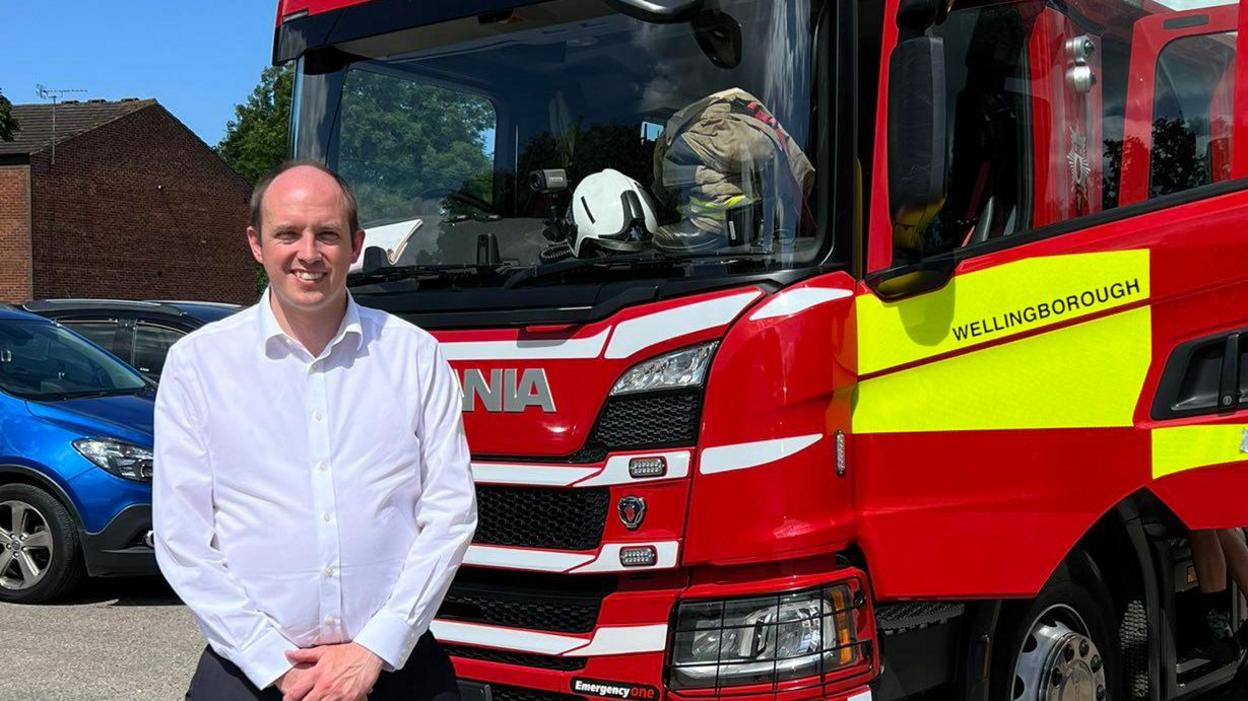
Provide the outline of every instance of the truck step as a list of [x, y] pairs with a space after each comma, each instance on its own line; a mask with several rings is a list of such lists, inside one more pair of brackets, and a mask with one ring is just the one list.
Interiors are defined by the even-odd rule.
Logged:
[[966, 609], [965, 604], [953, 602], [900, 602], [879, 604], [876, 608], [876, 624], [881, 634], [887, 636], [948, 622], [963, 615]]

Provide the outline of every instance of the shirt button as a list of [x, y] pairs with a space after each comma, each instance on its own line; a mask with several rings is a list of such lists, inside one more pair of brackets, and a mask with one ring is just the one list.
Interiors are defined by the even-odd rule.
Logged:
[[324, 472], [328, 470], [328, 465], [325, 461], [321, 461], [317, 466], [317, 471]]
[[315, 421], [321, 421], [323, 417], [321, 412], [319, 410], [314, 412], [313, 417]]
[[334, 617], [328, 615], [325, 619], [325, 625], [330, 626], [334, 626], [336, 621]]
[[332, 515], [328, 512], [327, 512], [323, 514], [323, 520], [325, 523], [329, 523], [332, 519]]
[[323, 571], [324, 576], [327, 578], [332, 578], [334, 575], [334, 569], [331, 565], [331, 567], [326, 567]]

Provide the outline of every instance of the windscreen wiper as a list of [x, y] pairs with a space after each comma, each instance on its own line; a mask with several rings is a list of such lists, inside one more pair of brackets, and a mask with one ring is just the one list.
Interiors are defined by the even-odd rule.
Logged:
[[112, 396], [134, 395], [145, 390], [147, 385], [135, 388], [115, 388], [73, 391], [39, 395], [37, 400], [42, 401], [50, 400], [55, 401]]
[[496, 269], [488, 266], [462, 265], [404, 265], [402, 266], [387, 266], [364, 272], [351, 273], [348, 277], [348, 285], [353, 286], [401, 281], [414, 282], [419, 286], [425, 283], [437, 282], [451, 284], [464, 280], [477, 280], [494, 274]]
[[614, 270], [642, 271], [659, 273], [669, 275], [673, 272], [687, 274], [691, 267], [697, 263], [694, 257], [676, 257], [657, 255], [652, 252], [641, 253], [600, 258], [575, 258], [513, 270], [510, 277], [503, 283], [502, 288], [512, 288], [541, 279], [557, 278], [563, 276], [580, 276], [591, 271], [597, 273]]

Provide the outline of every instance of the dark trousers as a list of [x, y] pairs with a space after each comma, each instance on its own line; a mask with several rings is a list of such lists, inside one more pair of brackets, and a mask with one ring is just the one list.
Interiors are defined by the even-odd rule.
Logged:
[[[426, 632], [420, 639], [403, 668], [392, 672], [381, 672], [368, 701], [460, 701], [454, 671], [448, 656], [430, 633]], [[186, 695], [188, 701], [231, 701], [252, 699], [267, 701], [281, 701], [282, 695], [274, 685], [262, 690], [256, 689], [237, 666], [221, 657], [209, 647], [202, 655]]]

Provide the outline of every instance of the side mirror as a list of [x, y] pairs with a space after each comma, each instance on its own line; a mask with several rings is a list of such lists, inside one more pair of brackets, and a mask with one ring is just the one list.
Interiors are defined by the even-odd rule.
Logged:
[[922, 255], [920, 234], [943, 205], [946, 196], [947, 158], [945, 59], [943, 40], [937, 37], [917, 36], [899, 42], [891, 56], [889, 78], [888, 166], [890, 207], [893, 224], [893, 253], [902, 251]]
[[957, 265], [956, 259], [948, 254], [933, 257], [912, 265], [886, 270], [869, 276], [864, 280], [880, 299], [888, 302], [932, 291], [945, 286], [952, 278]]

